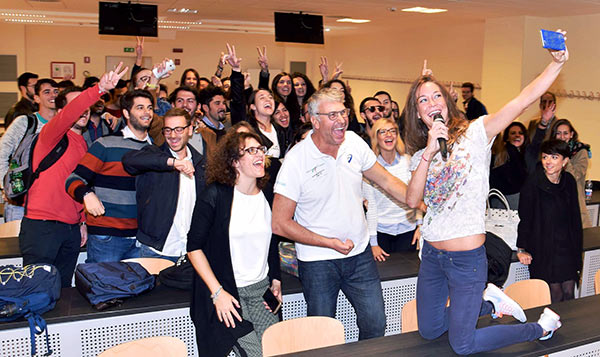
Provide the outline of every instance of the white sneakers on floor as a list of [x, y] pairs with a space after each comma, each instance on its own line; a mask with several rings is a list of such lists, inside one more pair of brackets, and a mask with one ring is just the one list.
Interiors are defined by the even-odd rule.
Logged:
[[492, 303], [494, 307], [494, 313], [492, 313], [493, 318], [498, 318], [498, 314], [505, 315], [510, 315], [519, 321], [523, 323], [527, 321], [526, 315], [520, 305], [507, 295], [499, 288], [492, 283], [488, 283], [487, 287], [484, 291], [483, 295], [483, 299]]
[[539, 319], [537, 323], [542, 327], [544, 331], [549, 333], [547, 335], [540, 338], [540, 340], [546, 340], [550, 339], [555, 331], [562, 326], [560, 320], [560, 316], [550, 309], [549, 308], [545, 308]]

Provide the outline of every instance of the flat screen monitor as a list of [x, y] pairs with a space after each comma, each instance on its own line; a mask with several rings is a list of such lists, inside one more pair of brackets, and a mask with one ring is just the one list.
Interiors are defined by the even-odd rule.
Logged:
[[290, 42], [316, 44], [324, 44], [323, 25], [323, 16], [292, 13], [286, 13], [274, 12], [275, 34], [275, 41], [280, 42]]
[[158, 37], [158, 26], [157, 5], [147, 5], [136, 3], [99, 2], [99, 34], [135, 36]]

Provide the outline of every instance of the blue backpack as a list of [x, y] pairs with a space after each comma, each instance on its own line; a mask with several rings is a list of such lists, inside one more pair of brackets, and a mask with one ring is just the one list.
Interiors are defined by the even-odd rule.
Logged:
[[75, 283], [78, 290], [83, 296], [87, 298], [94, 307], [100, 311], [112, 306], [122, 303], [122, 299], [135, 296], [152, 289], [155, 284], [155, 277], [147, 272], [139, 263], [131, 262], [102, 262], [98, 263], [84, 263], [77, 266], [75, 273]]
[[54, 308], [57, 300], [59, 299], [61, 290], [60, 276], [55, 266], [42, 264], [33, 264], [23, 267], [19, 267], [12, 265], [0, 266], [0, 322], [14, 321], [22, 317], [28, 319], [30, 330], [31, 352], [32, 356], [36, 354], [35, 335], [45, 332], [47, 351], [47, 357], [53, 353], [50, 347], [46, 322], [40, 315]]

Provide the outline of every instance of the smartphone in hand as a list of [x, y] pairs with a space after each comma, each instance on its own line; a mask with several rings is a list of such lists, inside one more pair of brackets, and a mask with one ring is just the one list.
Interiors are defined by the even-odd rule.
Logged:
[[540, 31], [542, 42], [543, 48], [555, 50], [560, 51], [566, 49], [565, 42], [563, 34], [558, 32], [541, 29]]
[[281, 302], [276, 298], [272, 291], [268, 288], [263, 295], [264, 300], [270, 308], [273, 314], [277, 314], [281, 306]]

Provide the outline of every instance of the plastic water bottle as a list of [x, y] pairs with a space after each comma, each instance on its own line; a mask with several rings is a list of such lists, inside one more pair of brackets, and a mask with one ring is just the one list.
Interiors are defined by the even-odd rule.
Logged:
[[585, 186], [585, 194], [586, 202], [587, 202], [591, 201], [593, 192], [593, 184], [591, 180], [587, 180]]

